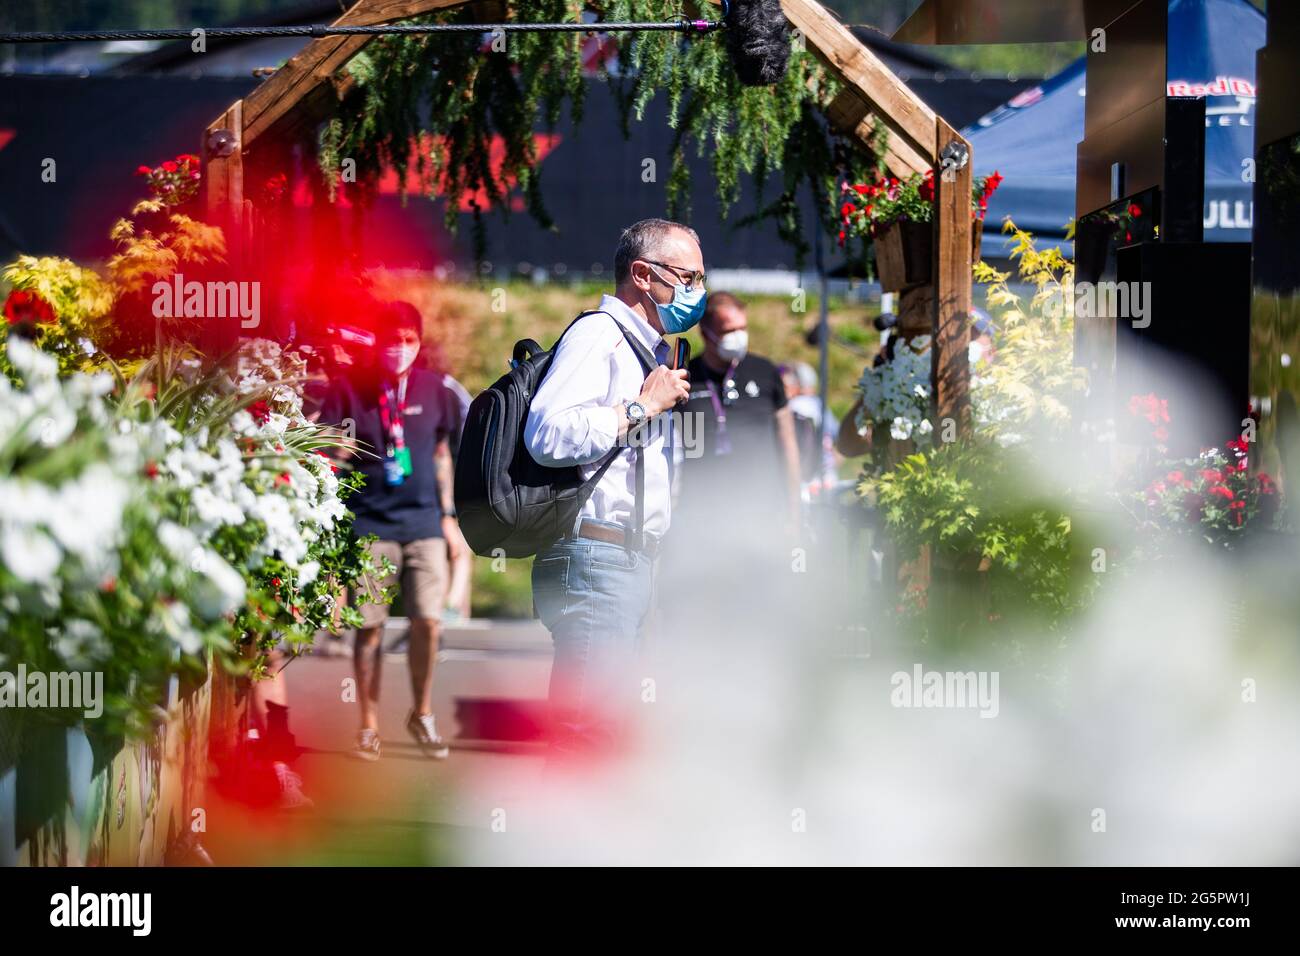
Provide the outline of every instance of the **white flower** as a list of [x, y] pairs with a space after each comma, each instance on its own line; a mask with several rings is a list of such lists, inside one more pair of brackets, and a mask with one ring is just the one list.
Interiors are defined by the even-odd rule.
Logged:
[[67, 663], [73, 666], [86, 666], [105, 659], [111, 654], [111, 647], [98, 626], [92, 622], [75, 618], [70, 618], [63, 622], [61, 627], [51, 629], [54, 649]]
[[6, 349], [9, 360], [13, 367], [22, 374], [27, 381], [29, 389], [35, 384], [41, 381], [54, 379], [58, 369], [57, 360], [18, 336], [10, 336], [6, 341]]
[[116, 546], [120, 537], [123, 513], [129, 497], [129, 489], [106, 464], [91, 465], [79, 478], [65, 484], [58, 489], [47, 519], [51, 531], [64, 549], [83, 558], [95, 557]]
[[201, 560], [197, 562], [200, 575], [198, 583], [193, 592], [194, 604], [199, 613], [209, 620], [214, 620], [236, 609], [244, 601], [246, 590], [244, 578], [222, 558], [213, 552], [205, 549], [202, 553]]
[[251, 414], [244, 410], [240, 410], [231, 416], [229, 423], [232, 430], [237, 434], [243, 436], [255, 435], [257, 432], [257, 425]]
[[0, 555], [9, 571], [22, 582], [37, 583], [45, 581], [54, 575], [59, 567], [62, 555], [58, 545], [45, 533], [37, 528], [8, 526], [0, 534]]
[[192, 627], [188, 606], [179, 601], [174, 601], [163, 605], [155, 611], [152, 620], [156, 627], [177, 644], [184, 653], [197, 654], [203, 649], [202, 635]]
[[157, 536], [159, 541], [170, 553], [174, 559], [190, 564], [197, 564], [196, 558], [202, 553], [196, 551], [198, 544], [197, 538], [192, 531], [171, 521], [162, 521], [157, 528]]
[[197, 486], [192, 492], [191, 501], [201, 525], [208, 529], [214, 530], [222, 526], [236, 526], [244, 523], [245, 515], [242, 509], [232, 500], [220, 498], [207, 486]]
[[302, 564], [298, 571], [297, 583], [299, 587], [304, 587], [313, 582], [317, 577], [320, 570], [320, 566], [319, 562], [313, 561], [309, 561]]

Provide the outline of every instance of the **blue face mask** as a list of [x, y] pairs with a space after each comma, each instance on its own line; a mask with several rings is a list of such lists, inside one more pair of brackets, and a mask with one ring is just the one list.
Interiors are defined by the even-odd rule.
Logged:
[[[672, 301], [667, 304], [655, 303], [665, 334], [679, 334], [688, 331], [698, 323], [705, 312], [706, 300], [706, 290], [701, 287], [688, 291], [684, 285], [674, 285], [674, 293]], [[656, 275], [662, 276], [656, 269]]]

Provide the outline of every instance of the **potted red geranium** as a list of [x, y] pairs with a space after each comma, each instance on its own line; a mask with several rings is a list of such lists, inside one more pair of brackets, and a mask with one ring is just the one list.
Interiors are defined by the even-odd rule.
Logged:
[[[873, 183], [842, 184], [844, 199], [841, 208], [841, 244], [850, 236], [870, 236], [876, 251], [877, 274], [884, 289], [894, 291], [930, 282], [933, 247], [932, 222], [935, 205], [935, 190], [933, 169], [904, 179], [879, 174]], [[975, 178], [972, 193], [972, 219], [979, 224], [987, 211], [988, 200], [1004, 178], [996, 170], [991, 176]], [[980, 231], [977, 225], [973, 235], [977, 245]]]
[[154, 198], [169, 206], [178, 206], [189, 201], [197, 196], [201, 179], [200, 161], [197, 155], [187, 153], [178, 155], [174, 160], [167, 160], [155, 167], [140, 165], [136, 173], [145, 179]]

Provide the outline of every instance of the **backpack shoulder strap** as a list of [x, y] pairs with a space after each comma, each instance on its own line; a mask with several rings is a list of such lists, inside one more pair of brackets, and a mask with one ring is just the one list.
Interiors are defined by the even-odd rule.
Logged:
[[[659, 363], [648, 348], [625, 326], [613, 315], [602, 310], [590, 310], [579, 315], [565, 331], [580, 319], [593, 314], [606, 314], [617, 325], [642, 366], [645, 378]], [[639, 541], [643, 524], [644, 476], [643, 446], [639, 443], [635, 447], [635, 474], [636, 488], [635, 509], [636, 513], [634, 533]], [[623, 449], [617, 445], [609, 453], [599, 467], [579, 488], [579, 510], [612, 463]]]
[[557, 339], [551, 350], [558, 347], [560, 340], [578, 321], [590, 315], [601, 314], [607, 315], [621, 331], [643, 368], [644, 373], [647, 377], [659, 363], [647, 347], [621, 322], [609, 312], [602, 310], [589, 310], [581, 313], [570, 323]]
[[[639, 549], [643, 543], [645, 481], [644, 442], [633, 442], [635, 460], [634, 465], [635, 477], [634, 523], [632, 528], [628, 529], [627, 545], [628, 549]], [[618, 327], [639, 361], [646, 377], [660, 364], [645, 344], [613, 315], [605, 312]], [[582, 487], [582, 492], [589, 495], [621, 449], [616, 446], [600, 467]], [[578, 318], [592, 313], [588, 311]]]

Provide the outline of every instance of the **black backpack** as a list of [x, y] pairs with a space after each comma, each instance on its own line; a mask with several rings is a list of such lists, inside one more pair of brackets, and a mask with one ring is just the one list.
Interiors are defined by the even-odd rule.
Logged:
[[[510, 370], [471, 402], [461, 437], [455, 472], [454, 496], [460, 528], [473, 551], [483, 556], [530, 557], [572, 530], [580, 510], [614, 459], [625, 449], [623, 444], [616, 446], [584, 483], [577, 466], [551, 467], [538, 464], [526, 448], [523, 435], [530, 403], [545, 376], [564, 332], [550, 350], [543, 350], [535, 340], [523, 339], [514, 346]], [[612, 316], [648, 375], [658, 363], [646, 346]], [[641, 445], [635, 443], [637, 478], [636, 535], [640, 535], [644, 476]], [[564, 331], [583, 318], [597, 312], [583, 312]]]

